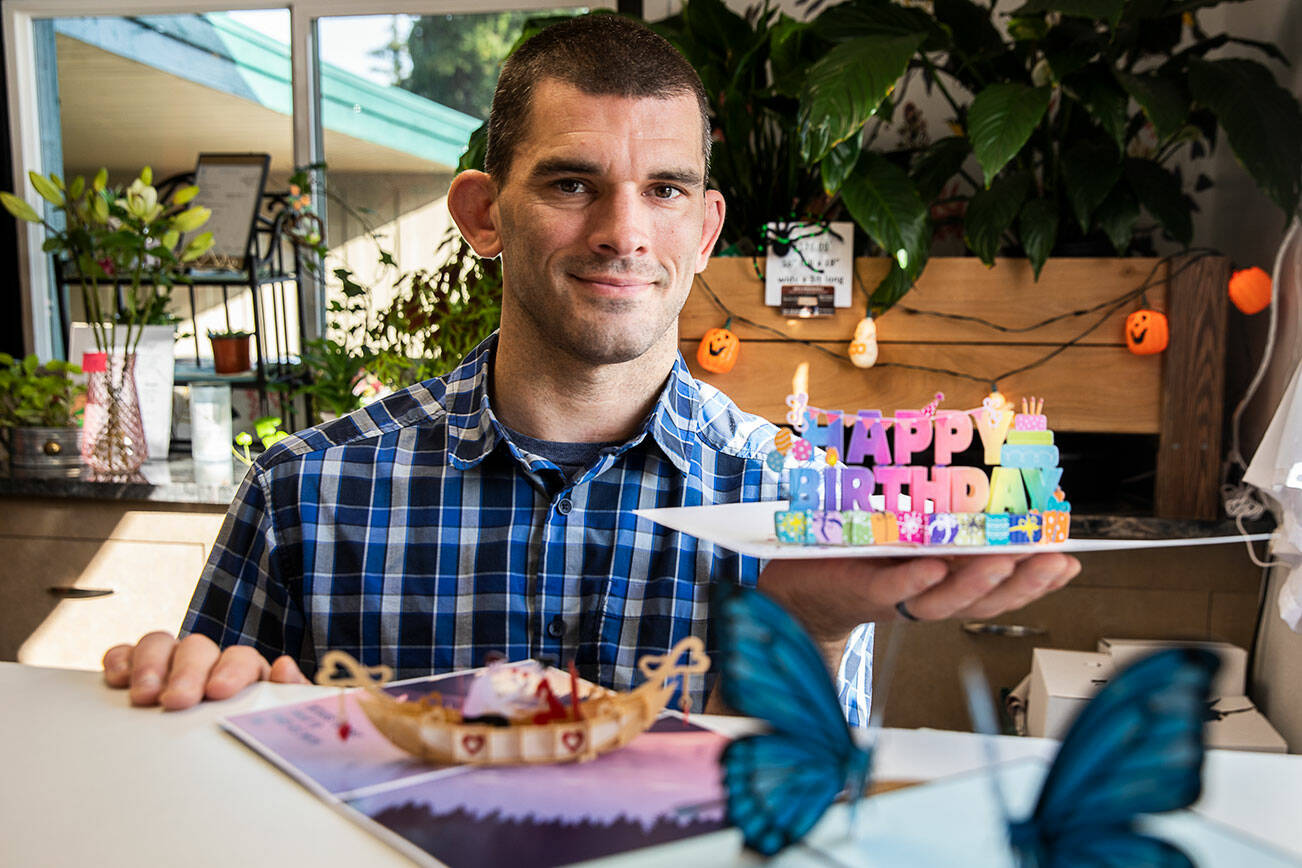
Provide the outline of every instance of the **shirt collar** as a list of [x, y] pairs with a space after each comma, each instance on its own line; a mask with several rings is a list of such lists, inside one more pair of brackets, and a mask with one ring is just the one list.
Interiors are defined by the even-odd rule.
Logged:
[[[463, 471], [474, 467], [507, 438], [505, 430], [493, 413], [489, 397], [489, 376], [499, 334], [495, 332], [465, 357], [460, 366], [446, 376], [444, 392], [444, 404], [448, 420], [448, 448], [450, 464]], [[644, 428], [616, 452], [621, 453], [641, 442], [649, 433], [672, 464], [685, 474], [690, 470], [697, 412], [700, 398], [697, 384], [679, 353], [670, 373]]]

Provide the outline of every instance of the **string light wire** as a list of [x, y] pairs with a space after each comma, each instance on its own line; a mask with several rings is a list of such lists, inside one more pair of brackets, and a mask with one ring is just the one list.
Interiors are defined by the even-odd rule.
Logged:
[[[1057, 315], [1030, 326], [1010, 327], [972, 316], [906, 308], [907, 313], [981, 324], [1001, 332], [1018, 333], [1036, 329], [1065, 318], [1083, 316], [1107, 308], [1103, 316], [1079, 334], [1051, 350], [1041, 358], [993, 377], [984, 377], [950, 369], [900, 362], [880, 362], [874, 367], [913, 370], [959, 378], [987, 385], [996, 391], [999, 381], [1041, 366], [1094, 332], [1110, 319], [1114, 313], [1136, 298], [1145, 296], [1147, 290], [1166, 284], [1202, 259], [1214, 254], [1213, 249], [1197, 248], [1163, 257], [1157, 261], [1141, 284], [1117, 297], [1085, 309]], [[791, 336], [777, 328], [753, 320], [731, 310], [711, 287], [702, 274], [697, 274], [695, 279], [717, 307], [727, 316], [787, 342], [799, 344], [850, 365], [849, 359], [842, 353], [832, 350], [817, 342]], [[1177, 256], [1191, 254], [1189, 258], [1164, 277], [1157, 277], [1158, 270]], [[865, 297], [871, 298], [857, 272], [852, 270], [855, 282]]]

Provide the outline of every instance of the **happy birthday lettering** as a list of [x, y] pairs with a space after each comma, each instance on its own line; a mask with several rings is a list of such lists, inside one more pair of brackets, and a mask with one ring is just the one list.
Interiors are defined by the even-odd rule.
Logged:
[[[1043, 402], [1023, 402], [1023, 414], [989, 401], [975, 411], [938, 410], [939, 398], [922, 411], [898, 411], [889, 420], [878, 410], [862, 410], [848, 419], [843, 412], [802, 408], [801, 438], [779, 437], [775, 442], [797, 459], [809, 459], [813, 447], [820, 447], [827, 459], [786, 468], [791, 507], [775, 515], [775, 527], [780, 541], [807, 544], [880, 544], [886, 542], [983, 545], [1066, 540], [1070, 507], [1060, 489], [1059, 451], [1040, 409]], [[952, 464], [954, 459], [979, 440], [988, 468]], [[914, 464], [915, 457], [931, 449], [932, 464]]]

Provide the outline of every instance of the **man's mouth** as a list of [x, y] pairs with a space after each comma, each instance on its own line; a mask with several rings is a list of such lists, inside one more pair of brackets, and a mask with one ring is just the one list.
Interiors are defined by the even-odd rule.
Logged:
[[583, 282], [618, 287], [637, 287], [649, 285], [655, 283], [654, 279], [644, 277], [625, 275], [587, 275], [575, 274], [575, 278]]

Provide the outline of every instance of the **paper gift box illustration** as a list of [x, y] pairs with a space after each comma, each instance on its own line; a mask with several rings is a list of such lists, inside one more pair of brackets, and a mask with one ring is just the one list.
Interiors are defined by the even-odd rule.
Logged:
[[872, 514], [861, 509], [842, 512], [845, 542], [851, 545], [871, 545], [874, 541], [872, 522]]
[[899, 531], [899, 541], [906, 543], [925, 543], [927, 525], [924, 513], [916, 511], [897, 512]]
[[996, 514], [992, 513], [985, 516], [985, 537], [987, 545], [1005, 545], [1009, 543], [1010, 516], [1002, 513]]
[[1063, 542], [1068, 539], [1070, 527], [1070, 513], [1058, 510], [1053, 510], [1043, 513], [1043, 521], [1042, 542]]
[[1015, 514], [1010, 517], [1009, 537], [1008, 542], [1014, 544], [1039, 543], [1042, 532], [1042, 524], [1040, 514], [1034, 510], [1025, 514]]
[[889, 512], [873, 512], [871, 516], [872, 531], [875, 544], [889, 544], [899, 542], [900, 538], [896, 514]]
[[958, 545], [986, 545], [986, 515], [982, 513], [959, 513], [955, 515], [958, 525], [954, 542]]
[[775, 530], [778, 540], [785, 543], [806, 544], [813, 544], [815, 540], [812, 531], [812, 513], [808, 510], [792, 510], [775, 512]]
[[958, 528], [958, 520], [956, 515], [949, 513], [933, 513], [927, 517], [927, 542], [934, 545], [939, 544], [944, 545], [953, 544], [956, 540]]
[[811, 512], [811, 529], [815, 543], [824, 544], [840, 545], [844, 543], [844, 538], [842, 514], [838, 511], [820, 511]]

